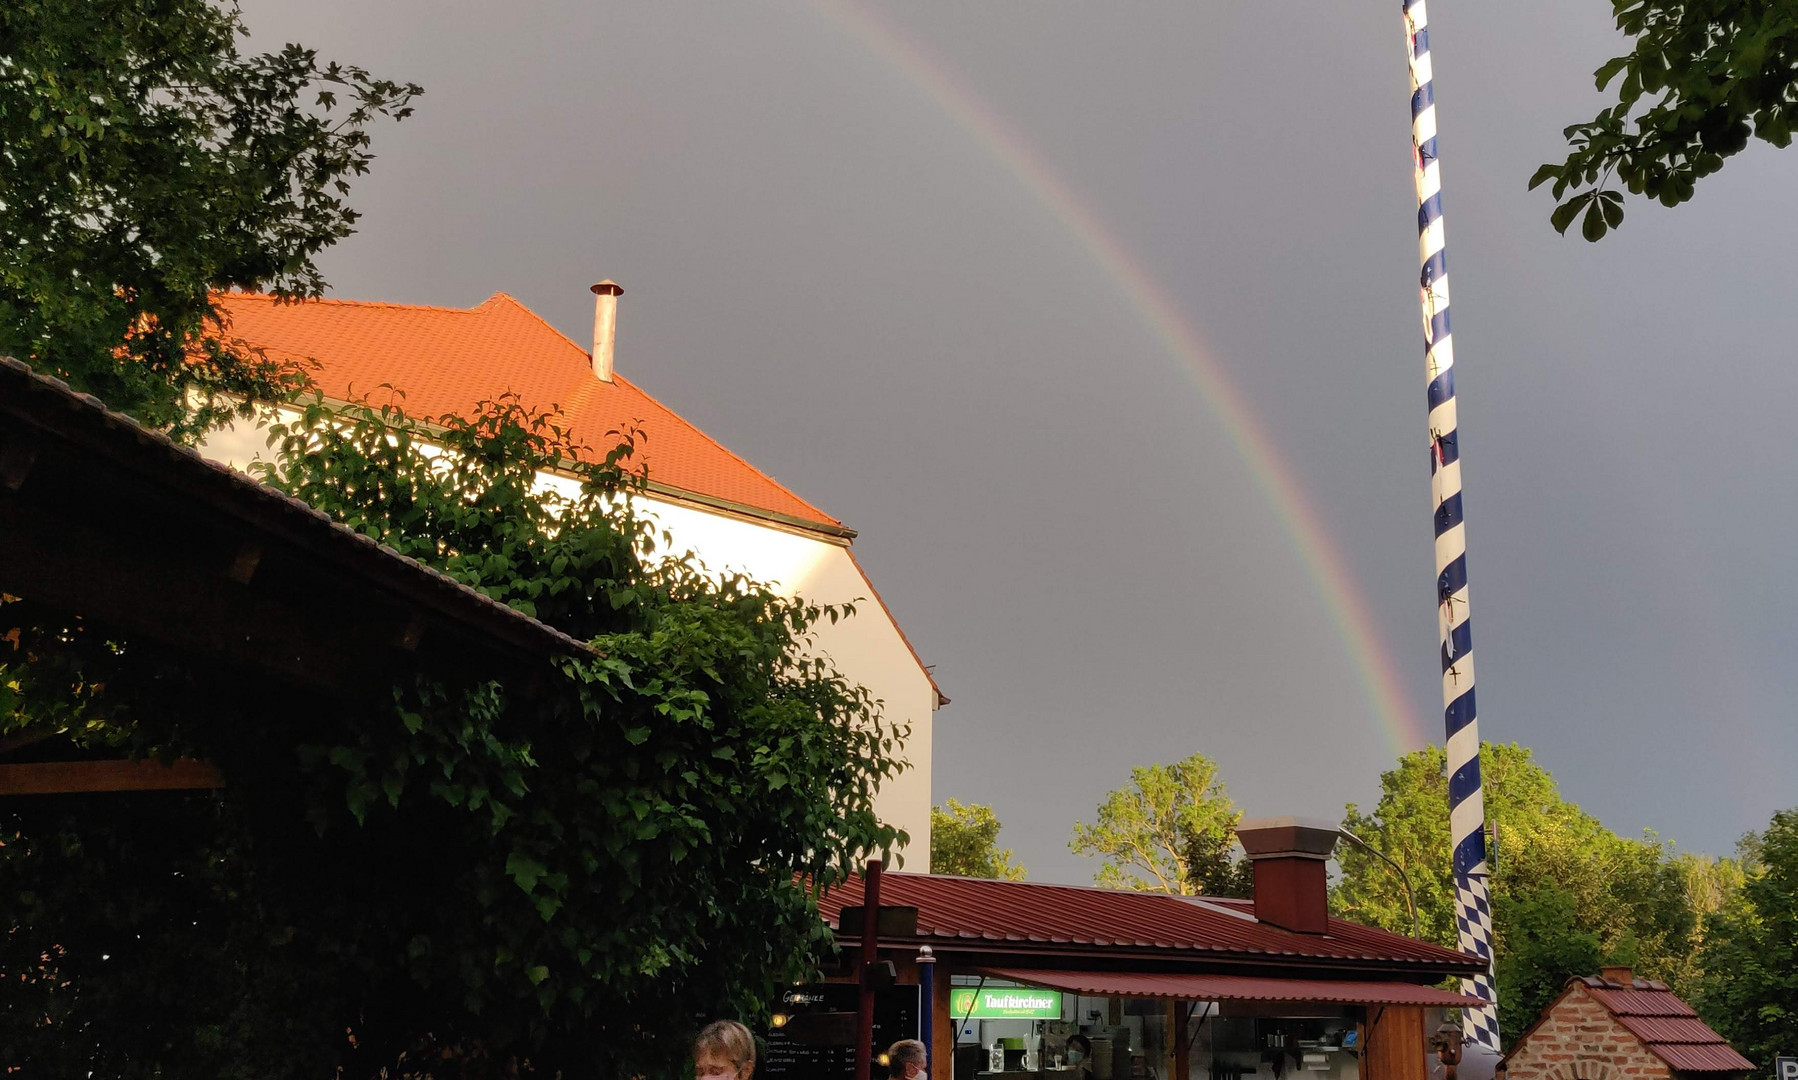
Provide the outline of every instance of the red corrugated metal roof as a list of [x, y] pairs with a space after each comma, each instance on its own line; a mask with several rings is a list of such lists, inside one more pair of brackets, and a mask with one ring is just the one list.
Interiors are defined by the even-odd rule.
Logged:
[[1685, 1043], [1706, 1043], [1716, 1040], [1716, 1033], [1698, 1018], [1681, 1016], [1669, 1017], [1653, 1017], [1630, 1015], [1618, 1015], [1617, 1019], [1620, 1024], [1646, 1042]]
[[[1208, 955], [1286, 957], [1349, 962], [1371, 962], [1445, 972], [1480, 969], [1479, 960], [1445, 948], [1332, 917], [1325, 935], [1295, 933], [1256, 920], [1249, 905], [1200, 898], [1056, 885], [888, 872], [883, 878], [881, 904], [918, 908], [918, 939], [942, 949], [1071, 954], [1100, 951], [1144, 954], [1146, 958], [1189, 960]], [[820, 909], [833, 928], [842, 907], [862, 904], [863, 883], [858, 875], [820, 899]]]
[[1412, 983], [1251, 977], [1223, 975], [1196, 975], [994, 969], [983, 969], [988, 974], [1001, 979], [1097, 996], [1138, 997], [1192, 1001], [1246, 1001], [1466, 1007], [1486, 1004], [1485, 1000]]
[[1676, 1071], [1736, 1073], [1753, 1070], [1753, 1064], [1733, 1049], [1726, 1040], [1697, 1017], [1697, 1013], [1662, 982], [1633, 978], [1628, 985], [1591, 975], [1573, 980], [1587, 989], [1592, 997], [1650, 1050]]
[[1615, 1016], [1672, 1017], [1697, 1017], [1696, 1011], [1672, 993], [1665, 984], [1649, 980], [1635, 979], [1631, 988], [1596, 977], [1587, 976], [1580, 979], [1590, 990], [1594, 998]]
[[1726, 1043], [1709, 1044], [1650, 1044], [1649, 1048], [1673, 1069], [1679, 1072], [1738, 1073], [1753, 1070], [1753, 1064]]

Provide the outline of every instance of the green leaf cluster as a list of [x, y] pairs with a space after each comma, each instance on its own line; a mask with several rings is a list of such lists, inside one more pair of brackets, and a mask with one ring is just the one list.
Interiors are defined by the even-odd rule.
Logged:
[[1775, 812], [1766, 830], [1745, 836], [1738, 850], [1744, 876], [1740, 885], [1706, 921], [1701, 961], [1703, 972], [1695, 1005], [1710, 1023], [1761, 1069], [1757, 1075], [1770, 1077], [1773, 1057], [1791, 1054], [1798, 1045], [1798, 808]]
[[[1717, 882], [1715, 863], [1677, 855], [1651, 834], [1640, 838], [1621, 837], [1561, 795], [1553, 777], [1534, 761], [1529, 749], [1513, 744], [1482, 744], [1481, 765], [1489, 839], [1501, 1029], [1510, 1039], [1519, 1035], [1572, 975], [1594, 974], [1599, 963], [1630, 963], [1645, 977], [1665, 979], [1679, 991], [1692, 986], [1691, 956], [1701, 938], [1696, 895]], [[1344, 825], [1401, 866], [1414, 887], [1423, 937], [1449, 946], [1457, 944], [1444, 750], [1433, 747], [1402, 756], [1397, 768], [1382, 775], [1380, 802], [1367, 814], [1351, 803], [1345, 810]], [[1405, 933], [1409, 927], [1403, 883], [1390, 867], [1350, 844], [1337, 851], [1342, 874], [1331, 896], [1334, 909], [1343, 917]]]
[[214, 0], [10, 0], [0, 7], [0, 339], [0, 354], [11, 354], [124, 412], [182, 437], [198, 433], [249, 401], [276, 399], [305, 380], [303, 370], [235, 343], [211, 300], [215, 290], [237, 288], [313, 297], [324, 288], [315, 260], [321, 250], [352, 232], [358, 215], [344, 202], [352, 180], [371, 164], [369, 128], [380, 117], [404, 119], [421, 88], [374, 77], [359, 68], [321, 61], [313, 50], [291, 44], [268, 54], [246, 55], [238, 47], [245, 30], [235, 5]]
[[1012, 850], [996, 848], [1001, 824], [989, 804], [963, 804], [950, 797], [943, 806], [933, 807], [931, 813], [930, 873], [1011, 881], [1024, 881], [1027, 869], [1013, 862]]
[[274, 432], [266, 479], [374, 539], [594, 645], [598, 655], [545, 656], [536, 677], [503, 682], [480, 670], [396, 675], [388, 691], [358, 705], [282, 701], [179, 657], [61, 624], [20, 625], [25, 650], [0, 658], [0, 679], [22, 688], [6, 727], [163, 754], [191, 753], [219, 763], [230, 785], [217, 795], [149, 797], [126, 805], [100, 796], [7, 807], [0, 873], [28, 897], [8, 913], [11, 936], [0, 984], [0, 1044], [44, 1075], [147, 1076], [496, 1075], [528, 1066], [543, 1075], [675, 1076], [687, 1069], [685, 1039], [700, 1018], [758, 1015], [782, 984], [809, 977], [831, 948], [813, 891], [905, 838], [874, 815], [875, 789], [898, 773], [905, 728], [886, 721], [879, 702], [838, 674], [815, 646], [816, 627], [847, 612], [783, 596], [743, 576], [709, 572], [636, 512], [633, 434], [590, 468], [555, 414], [534, 413], [507, 395], [468, 416], [420, 425], [392, 406], [334, 410], [315, 400]]
[[1634, 42], [1630, 52], [1604, 63], [1595, 74], [1600, 92], [1614, 84], [1615, 101], [1592, 120], [1567, 127], [1563, 133], [1571, 150], [1563, 162], [1543, 164], [1529, 181], [1532, 189], [1552, 181], [1553, 226], [1564, 235], [1577, 218], [1586, 240], [1596, 242], [1623, 220], [1622, 194], [1608, 187], [1614, 179], [1628, 191], [1672, 207], [1693, 198], [1696, 181], [1721, 169], [1725, 159], [1745, 149], [1752, 137], [1782, 148], [1789, 145], [1798, 119], [1798, 0], [1611, 0], [1617, 27]]
[[1216, 763], [1199, 752], [1171, 765], [1154, 764], [1132, 769], [1131, 784], [1112, 791], [1098, 807], [1095, 824], [1075, 823], [1070, 848], [1074, 853], [1104, 859], [1094, 879], [1100, 887], [1190, 895], [1247, 896], [1253, 880], [1247, 861], [1233, 856], [1234, 829], [1241, 816], [1220, 780]]

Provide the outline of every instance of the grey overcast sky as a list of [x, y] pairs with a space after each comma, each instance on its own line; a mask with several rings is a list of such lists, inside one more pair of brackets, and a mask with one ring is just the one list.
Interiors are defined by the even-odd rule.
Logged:
[[[292, 40], [428, 89], [415, 118], [377, 131], [375, 171], [354, 190], [364, 227], [324, 260], [337, 296], [464, 306], [509, 291], [579, 340], [590, 325], [589, 281], [620, 280], [619, 370], [778, 479], [861, 531], [856, 551], [954, 703], [937, 715], [935, 794], [992, 804], [1033, 879], [1088, 882], [1093, 865], [1067, 852], [1068, 830], [1136, 765], [1205, 751], [1249, 814], [1326, 814], [1376, 799], [1379, 772], [1440, 728], [1406, 70], [1399, 1], [1235, 0], [853, 4], [244, 0], [258, 46]], [[1571, 797], [1626, 834], [1650, 827], [1685, 848], [1720, 852], [1798, 796], [1794, 446], [1798, 154], [1755, 144], [1676, 211], [1635, 204], [1621, 232], [1597, 246], [1555, 236], [1527, 176], [1560, 152], [1559, 129], [1597, 110], [1590, 72], [1620, 49], [1604, 0], [1438, 0], [1431, 8], [1454, 306], [1483, 734], [1531, 746]], [[1290, 475], [1367, 614], [1340, 622], [1269, 490]], [[1241, 450], [1232, 412], [1149, 314], [1158, 292], [1240, 396], [1275, 457]], [[1390, 664], [1403, 717], [1376, 705], [1368, 674]]]

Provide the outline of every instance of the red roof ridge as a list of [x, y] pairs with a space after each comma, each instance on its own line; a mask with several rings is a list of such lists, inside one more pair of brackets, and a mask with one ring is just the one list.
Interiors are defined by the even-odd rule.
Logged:
[[478, 313], [480, 309], [499, 297], [512, 298], [502, 293], [496, 293], [480, 304], [466, 308], [404, 302], [355, 299], [323, 296], [309, 297], [283, 298], [270, 293], [238, 290], [228, 290], [213, 294], [235, 300], [261, 300], [292, 305], [316, 304], [324, 305], [412, 310], [423, 310], [443, 313], [467, 315]]
[[[1152, 895], [1171, 896], [1164, 893], [1150, 893], [1146, 891], [1108, 888], [1094, 885], [1079, 885], [1057, 882], [1035, 881], [1022, 881], [964, 875], [941, 874], [900, 870], [893, 870], [882, 873], [884, 878], [902, 877], [920, 879], [943, 880], [971, 882], [986, 886], [1035, 888], [1051, 888], [1123, 895]], [[861, 874], [857, 872], [850, 876], [859, 881]]]
[[1642, 978], [1634, 978], [1631, 986], [1599, 976], [1574, 976], [1590, 988], [1603, 989], [1625, 991], [1656, 992], [1672, 993], [1669, 985], [1661, 981]]
[[591, 351], [579, 344], [518, 299], [503, 291], [497, 291], [481, 303], [468, 311], [472, 312], [484, 309], [499, 302], [508, 303], [526, 315], [574, 349], [591, 359]]

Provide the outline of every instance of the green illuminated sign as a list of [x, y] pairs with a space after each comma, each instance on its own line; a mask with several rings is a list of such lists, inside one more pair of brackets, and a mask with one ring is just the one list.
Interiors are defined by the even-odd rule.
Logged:
[[1062, 1014], [1062, 994], [1058, 991], [1016, 987], [955, 989], [951, 991], [950, 1010], [955, 1018], [969, 1017], [973, 1019], [1059, 1019]]

